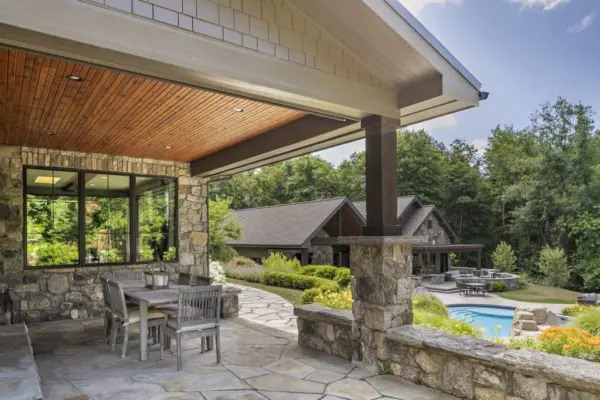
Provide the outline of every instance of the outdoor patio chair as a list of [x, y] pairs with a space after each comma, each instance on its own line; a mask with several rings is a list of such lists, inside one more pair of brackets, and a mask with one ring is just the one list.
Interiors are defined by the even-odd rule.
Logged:
[[104, 337], [107, 344], [110, 344], [111, 340], [110, 339], [111, 327], [113, 315], [111, 304], [110, 293], [110, 289], [107, 277], [100, 277], [103, 295], [104, 315]]
[[[140, 310], [128, 308], [126, 304], [123, 289], [120, 283], [113, 281], [108, 281], [112, 309], [113, 315], [111, 331], [111, 350], [114, 351], [116, 346], [116, 340], [119, 329], [123, 328], [123, 341], [122, 345], [121, 358], [125, 358], [126, 354], [131, 325], [139, 325], [140, 321]], [[164, 324], [166, 318], [165, 314], [151, 307], [148, 311], [148, 329], [157, 328], [159, 338], [161, 335], [161, 328]], [[148, 335], [148, 332], [140, 332], [140, 335], [144, 334]]]
[[177, 368], [179, 372], [182, 368], [182, 351], [181, 340], [183, 335], [193, 334], [207, 339], [215, 337], [216, 357], [217, 363], [221, 363], [220, 340], [220, 310], [222, 289], [222, 285], [211, 285], [209, 286], [201, 286], [188, 289], [181, 289], [179, 293], [177, 312], [177, 318], [169, 318], [166, 322], [163, 328], [163, 334], [160, 335], [161, 345], [161, 360], [164, 355], [164, 344], [165, 336], [176, 338]]
[[145, 280], [143, 271], [139, 270], [118, 270], [112, 272], [112, 278], [111, 280], [119, 282], [126, 281], [143, 281]]
[[459, 292], [459, 295], [468, 295], [469, 290], [467, 286], [464, 282], [460, 281], [456, 281], [456, 285]]

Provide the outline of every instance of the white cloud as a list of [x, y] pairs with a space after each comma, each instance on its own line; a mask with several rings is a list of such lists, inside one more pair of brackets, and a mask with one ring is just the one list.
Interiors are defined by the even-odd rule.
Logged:
[[488, 143], [487, 140], [481, 139], [474, 139], [471, 144], [476, 150], [481, 151], [485, 149], [486, 148]]
[[568, 28], [567, 32], [570, 33], [579, 33], [584, 31], [590, 27], [591, 27], [595, 20], [595, 13], [593, 12], [585, 16], [579, 21], [575, 24]]
[[410, 11], [413, 15], [418, 16], [421, 11], [422, 11], [424, 7], [430, 4], [438, 4], [443, 5], [447, 4], [456, 5], [460, 5], [462, 2], [462, 0], [399, 0], [400, 3]]
[[513, 3], [520, 3], [522, 9], [525, 9], [537, 7], [542, 7], [544, 11], [550, 11], [554, 9], [560, 5], [570, 2], [570, 0], [509, 0]]

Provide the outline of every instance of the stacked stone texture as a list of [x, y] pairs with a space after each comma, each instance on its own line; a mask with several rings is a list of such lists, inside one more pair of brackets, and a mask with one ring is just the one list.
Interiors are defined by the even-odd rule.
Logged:
[[23, 166], [39, 166], [61, 168], [83, 169], [95, 171], [155, 175], [174, 177], [178, 178], [178, 211], [179, 263], [169, 264], [173, 273], [188, 272], [198, 275], [208, 276], [207, 239], [208, 218], [207, 207], [207, 186], [205, 180], [190, 176], [189, 163], [156, 160], [88, 153], [0, 145], [0, 283], [5, 282], [19, 303], [22, 317], [29, 321], [51, 320], [62, 318], [84, 319], [88, 317], [100, 315], [102, 306], [102, 293], [98, 277], [109, 275], [112, 270], [123, 269], [144, 269], [145, 264], [53, 269], [24, 268], [23, 237]]

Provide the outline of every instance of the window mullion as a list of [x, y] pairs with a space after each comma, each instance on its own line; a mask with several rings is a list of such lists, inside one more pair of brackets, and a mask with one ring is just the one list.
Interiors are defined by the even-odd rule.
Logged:
[[137, 211], [136, 195], [135, 186], [135, 176], [131, 174], [130, 178], [129, 205], [129, 224], [130, 258], [129, 262], [133, 263], [137, 261], [137, 234], [138, 230]]
[[78, 221], [79, 243], [79, 266], [84, 266], [86, 261], [85, 258], [86, 254], [85, 219], [85, 180], [83, 171], [78, 171], [78, 180], [77, 184], [78, 188], [77, 194], [78, 202]]

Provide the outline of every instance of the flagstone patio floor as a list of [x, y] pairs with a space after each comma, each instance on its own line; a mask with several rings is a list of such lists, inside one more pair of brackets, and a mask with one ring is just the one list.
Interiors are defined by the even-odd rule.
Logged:
[[[222, 364], [216, 364], [214, 351], [200, 353], [199, 339], [188, 339], [184, 345], [184, 371], [177, 372], [175, 356], [167, 352], [164, 360], [159, 359], [158, 345], [150, 346], [147, 362], [139, 362], [139, 341], [130, 340], [128, 356], [122, 359], [102, 342], [102, 320], [45, 322], [31, 325], [30, 332], [36, 360], [42, 381], [42, 389], [46, 400], [61, 400], [68, 398], [102, 400], [165, 400], [169, 399], [186, 400], [198, 399], [217, 400], [241, 399], [248, 400], [308, 400], [365, 399], [442, 400], [455, 398], [392, 376], [374, 375], [353, 365], [348, 361], [304, 348], [297, 344], [297, 336], [279, 323], [274, 327], [264, 320], [253, 321], [250, 317], [222, 321]], [[255, 316], [265, 315], [261, 309]], [[255, 301], [258, 293], [251, 293]]]

